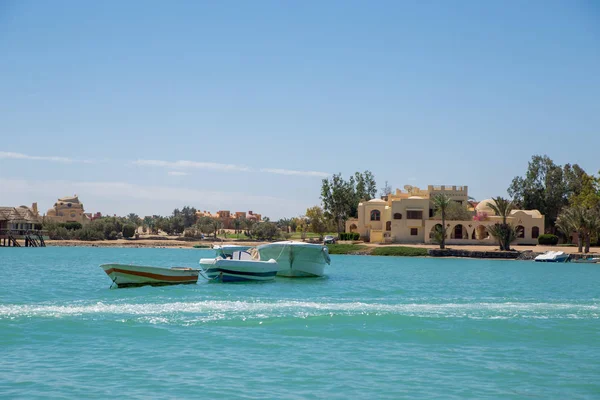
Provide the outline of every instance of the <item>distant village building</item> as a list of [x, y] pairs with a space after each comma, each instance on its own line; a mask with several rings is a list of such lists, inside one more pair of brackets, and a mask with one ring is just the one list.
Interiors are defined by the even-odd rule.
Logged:
[[23, 245], [26, 247], [32, 247], [45, 246], [44, 239], [48, 239], [41, 230], [42, 226], [42, 221], [37, 208], [37, 203], [33, 203], [31, 208], [26, 206], [12, 207], [0, 207], [0, 247], [18, 247]]
[[[358, 217], [350, 219], [346, 222], [346, 231], [359, 233], [364, 240], [379, 243], [433, 243], [434, 233], [438, 224], [441, 228], [441, 221], [435, 218], [435, 208], [431, 198], [437, 194], [444, 193], [456, 202], [469, 208], [468, 186], [430, 186], [425, 190], [407, 185], [404, 192], [398, 188], [395, 193], [380, 199], [360, 202], [358, 206]], [[501, 217], [496, 215], [488, 204], [494, 201], [489, 199], [480, 202], [474, 207], [469, 207], [473, 217], [468, 220], [446, 220], [447, 244], [492, 244], [496, 241], [488, 235], [487, 227], [501, 221]], [[537, 239], [544, 231], [544, 216], [537, 210], [513, 210], [506, 221], [519, 228], [520, 234], [514, 244], [537, 244]]]
[[197, 218], [206, 217], [216, 219], [220, 221], [223, 229], [236, 229], [235, 221], [249, 220], [257, 222], [261, 221], [261, 214], [256, 214], [252, 211], [244, 212], [236, 212], [232, 214], [229, 210], [220, 210], [213, 214], [206, 210], [204, 211], [197, 211], [196, 214]]
[[84, 212], [84, 208], [77, 195], [59, 198], [52, 208], [48, 209], [45, 216], [45, 220], [59, 223], [78, 222], [84, 225], [88, 223], [92, 220], [92, 215]]
[[18, 207], [0, 207], [0, 235], [6, 234], [10, 231], [15, 232], [23, 232], [36, 230], [41, 228], [42, 221], [37, 208], [37, 203], [33, 203], [31, 208], [23, 205]]

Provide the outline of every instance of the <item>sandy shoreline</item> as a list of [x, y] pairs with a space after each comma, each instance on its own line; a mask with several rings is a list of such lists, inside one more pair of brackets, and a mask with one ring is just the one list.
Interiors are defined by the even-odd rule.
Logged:
[[[194, 246], [204, 246], [209, 249], [213, 244], [233, 244], [253, 246], [268, 243], [263, 241], [192, 241], [172, 239], [159, 240], [151, 239], [134, 239], [130, 240], [122, 239], [117, 240], [89, 241], [67, 240], [46, 240], [47, 246], [58, 247], [103, 247], [158, 248], [194, 248]], [[529, 251], [537, 252], [554, 251], [562, 251], [569, 254], [577, 254], [577, 247], [563, 246], [539, 246], [514, 246], [513, 249], [520, 252]], [[458, 250], [477, 251], [488, 251], [493, 252], [498, 250], [498, 246], [482, 245], [450, 245], [446, 248]], [[388, 247], [401, 246], [428, 249], [436, 249], [440, 247], [436, 245], [418, 244], [390, 244], [382, 245], [378, 244], [364, 243], [366, 247]], [[596, 255], [600, 253], [600, 249], [591, 247], [589, 255]]]

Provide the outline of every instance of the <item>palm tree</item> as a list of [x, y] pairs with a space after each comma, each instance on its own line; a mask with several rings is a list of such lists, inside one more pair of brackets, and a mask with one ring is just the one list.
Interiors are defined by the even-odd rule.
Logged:
[[445, 249], [446, 229], [446, 223], [445, 225], [446, 217], [446, 213], [452, 201], [450, 197], [443, 193], [432, 196], [432, 200], [433, 204], [436, 210], [440, 210], [441, 214], [442, 221], [441, 225], [442, 225], [441, 233], [439, 234], [440, 238], [440, 249]]
[[494, 203], [489, 203], [485, 204], [496, 213], [495, 214], [502, 217], [502, 224], [507, 224], [507, 218], [510, 214], [510, 213], [515, 207], [513, 201], [500, 197], [492, 198]]
[[510, 215], [510, 213], [515, 207], [513, 201], [500, 197], [496, 197], [492, 199], [494, 203], [486, 203], [486, 206], [490, 208], [496, 215], [502, 217], [502, 223], [497, 223], [488, 227], [488, 232], [497, 239], [501, 250], [510, 251], [510, 245], [518, 236], [519, 231], [512, 225], [507, 223], [507, 219]]
[[591, 209], [587, 208], [585, 214], [585, 228], [586, 226], [585, 235], [585, 253], [589, 253], [590, 247], [591, 237], [593, 233], [597, 233], [600, 228], [600, 217], [596, 211]]
[[578, 239], [578, 251], [580, 254], [583, 250], [583, 240], [586, 234], [586, 220], [585, 209], [580, 206], [574, 206], [565, 209], [560, 213], [557, 219], [556, 224], [559, 230], [569, 237], [573, 232], [577, 233]]

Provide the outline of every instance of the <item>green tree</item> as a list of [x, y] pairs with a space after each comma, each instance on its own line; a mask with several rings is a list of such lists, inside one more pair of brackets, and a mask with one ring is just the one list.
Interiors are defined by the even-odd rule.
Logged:
[[129, 213], [126, 218], [128, 222], [132, 224], [136, 227], [140, 226], [142, 222], [141, 218], [136, 214], [134, 213]]
[[124, 238], [130, 238], [134, 236], [135, 234], [136, 229], [135, 225], [131, 224], [126, 224], [123, 228], [123, 229], [122, 233]]
[[580, 206], [591, 209], [596, 208], [600, 206], [600, 179], [586, 174], [581, 176], [577, 192], [573, 192], [569, 199], [569, 206]]
[[453, 201], [451, 199], [448, 195], [442, 193], [433, 196], [431, 200], [432, 200], [435, 210], [440, 213], [441, 221], [441, 231], [436, 233], [436, 239], [439, 240], [440, 249], [445, 249], [445, 241], [447, 236], [446, 227], [446, 214]]
[[253, 230], [252, 235], [260, 240], [272, 240], [276, 237], [280, 236], [281, 232], [277, 226], [277, 224], [272, 222], [266, 222], [262, 221], [264, 222], [259, 222], [253, 225]]
[[[461, 204], [455, 201], [451, 201], [445, 211], [445, 219], [451, 221], [460, 221], [471, 220], [474, 214], [473, 212], [468, 210], [466, 205]], [[437, 220], [441, 219], [441, 210], [436, 208], [436, 212], [432, 219]]]
[[356, 195], [353, 183], [353, 179], [347, 182], [342, 178], [341, 174], [334, 174], [331, 179], [323, 179], [322, 184], [321, 197], [324, 209], [331, 219], [335, 220], [338, 236], [341, 231], [343, 225], [349, 217], [358, 203], [356, 203]]
[[558, 217], [556, 223], [557, 228], [569, 239], [572, 233], [576, 233], [578, 241], [578, 252], [582, 253], [583, 247], [583, 241], [585, 236], [586, 224], [586, 218], [584, 208], [580, 206], [572, 206], [564, 209]]
[[502, 217], [502, 223], [497, 223], [488, 227], [488, 232], [497, 239], [501, 250], [510, 251], [510, 245], [518, 236], [517, 228], [507, 223], [507, 219], [510, 215], [510, 213], [515, 207], [513, 201], [500, 197], [492, 198], [493, 202], [485, 204], [498, 216]]
[[241, 219], [237, 218], [236, 217], [233, 221], [234, 230], [235, 234], [238, 234], [240, 231], [242, 224], [242, 223]]
[[320, 239], [323, 239], [323, 236], [326, 231], [327, 227], [327, 221], [324, 213], [322, 208], [318, 206], [314, 206], [306, 210], [306, 216], [310, 222], [308, 223], [310, 231], [319, 235]]
[[[564, 177], [563, 169], [555, 164], [548, 156], [544, 156], [534, 155], [529, 163], [525, 177], [515, 177], [508, 189], [508, 193], [521, 208], [526, 209], [536, 209], [545, 215], [546, 223], [553, 232], [556, 219], [561, 210], [567, 203], [568, 189]], [[576, 186], [572, 183], [570, 183], [573, 189]]]

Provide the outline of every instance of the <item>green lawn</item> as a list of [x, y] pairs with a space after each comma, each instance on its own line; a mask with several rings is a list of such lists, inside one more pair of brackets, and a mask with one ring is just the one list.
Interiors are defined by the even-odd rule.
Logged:
[[367, 246], [354, 244], [332, 244], [327, 246], [330, 254], [348, 254], [366, 250], [368, 249]]
[[371, 255], [384, 256], [409, 256], [407, 257], [416, 256], [428, 256], [427, 249], [422, 248], [418, 248], [398, 246], [386, 246], [374, 248], [371, 252]]
[[328, 245], [329, 254], [353, 254], [358, 252], [363, 254], [367, 254], [379, 256], [403, 256], [407, 257], [422, 256], [428, 256], [427, 249], [410, 247], [398, 246], [369, 247], [364, 245], [354, 244], [336, 244], [332, 245]]

